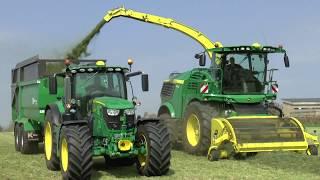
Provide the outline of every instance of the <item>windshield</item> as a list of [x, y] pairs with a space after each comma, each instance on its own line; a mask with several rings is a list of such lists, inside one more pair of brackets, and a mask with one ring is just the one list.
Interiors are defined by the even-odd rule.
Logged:
[[260, 94], [264, 92], [264, 86], [266, 71], [266, 54], [258, 53], [254, 54], [250, 53], [239, 54], [235, 53], [231, 53], [224, 56], [222, 65], [223, 67], [223, 89], [225, 94]]
[[105, 96], [123, 98], [127, 99], [126, 98], [126, 88], [123, 74], [119, 72], [97, 72], [93, 73], [80, 73], [76, 74], [75, 79], [75, 97], [78, 99], [84, 97], [89, 97], [91, 98]]

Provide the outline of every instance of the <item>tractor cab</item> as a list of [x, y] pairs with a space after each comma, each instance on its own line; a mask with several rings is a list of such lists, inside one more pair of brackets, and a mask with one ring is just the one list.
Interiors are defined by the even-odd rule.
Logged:
[[[289, 60], [285, 50], [281, 47], [262, 46], [255, 42], [252, 46], [240, 46], [222, 47], [216, 48], [209, 50], [214, 54], [211, 66], [211, 70], [213, 75], [216, 80], [221, 82], [221, 94], [227, 94], [234, 95], [255, 94], [259, 95], [260, 94], [270, 93], [272, 89], [272, 86], [276, 86], [276, 82], [272, 80], [273, 71], [277, 69], [268, 70], [269, 57], [267, 56], [271, 53], [284, 53], [284, 62], [286, 67], [289, 67]], [[268, 75], [270, 77], [267, 79]]]
[[136, 72], [130, 72], [129, 68], [117, 67], [112, 67], [106, 66], [105, 61], [98, 61], [94, 63], [83, 65], [71, 64], [68, 60], [65, 62], [66, 68], [65, 72], [57, 74], [50, 79], [50, 88], [54, 95], [57, 84], [57, 77], [64, 78], [64, 99], [65, 105], [72, 115], [71, 119], [88, 118], [97, 105], [98, 104], [106, 109], [106, 114], [112, 114], [109, 116], [116, 116], [120, 115], [120, 110], [121, 110], [130, 115], [135, 115], [134, 104], [135, 106], [134, 98], [132, 102], [127, 99], [127, 85], [126, 83], [130, 77], [142, 74], [142, 91], [148, 91], [148, 75], [144, 74], [140, 71]]

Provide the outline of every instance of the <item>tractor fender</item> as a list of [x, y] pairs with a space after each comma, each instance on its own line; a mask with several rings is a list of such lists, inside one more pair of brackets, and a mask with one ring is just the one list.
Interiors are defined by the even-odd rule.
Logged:
[[161, 120], [158, 118], [137, 118], [136, 121], [136, 125], [138, 125], [142, 123], [149, 122], [158, 122]]
[[168, 102], [167, 102], [163, 104], [162, 104], [158, 111], [158, 116], [162, 113], [164, 112], [168, 112], [171, 117], [172, 118], [176, 118], [176, 114], [174, 108], [172, 104]]
[[52, 123], [56, 125], [57, 125], [61, 124], [62, 120], [62, 116], [58, 107], [58, 105], [54, 104], [49, 104], [51, 105], [47, 105], [45, 112], [46, 114], [48, 110], [51, 110], [52, 114]]

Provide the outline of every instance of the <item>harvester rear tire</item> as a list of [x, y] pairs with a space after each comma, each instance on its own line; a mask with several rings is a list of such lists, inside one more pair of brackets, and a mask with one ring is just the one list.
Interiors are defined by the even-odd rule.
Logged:
[[38, 148], [38, 142], [30, 141], [28, 139], [28, 132], [24, 131], [24, 127], [22, 124], [20, 127], [20, 150], [22, 154], [32, 154], [37, 152]]
[[[44, 150], [46, 165], [49, 170], [56, 171], [60, 170], [59, 159], [57, 155], [57, 137], [56, 133], [54, 129], [55, 125], [52, 122], [53, 115], [51, 110], [47, 110], [46, 113], [44, 127]], [[46, 152], [48, 148], [46, 148], [46, 133], [47, 128], [50, 128], [51, 134], [51, 153], [48, 152], [48, 154], [52, 154], [47, 157], [47, 152]], [[50, 127], [46, 127], [49, 126], [50, 124]], [[50, 150], [50, 147], [49, 148]]]
[[16, 151], [19, 152], [20, 152], [21, 144], [20, 129], [20, 128], [19, 124], [15, 124], [14, 133], [15, 148]]
[[171, 156], [171, 149], [170, 136], [167, 128], [163, 122], [148, 121], [150, 122], [144, 122], [138, 125], [137, 139], [136, 137], [138, 146], [142, 144], [146, 145], [147, 153], [146, 155], [138, 155], [136, 165], [138, 171], [141, 175], [148, 176], [160, 176], [165, 174], [169, 171]]
[[[216, 108], [212, 105], [195, 101], [196, 102], [191, 102], [187, 107], [184, 114], [183, 121], [183, 142], [184, 150], [189, 153], [191, 154], [198, 155], [206, 155], [208, 151], [210, 145], [211, 139], [210, 140], [211, 133], [210, 128], [211, 130], [211, 119], [216, 116], [217, 116], [218, 112]], [[191, 115], [195, 115], [198, 118], [200, 127], [200, 136], [197, 144], [195, 145], [190, 144], [190, 143], [187, 136], [187, 127], [188, 119]]]
[[86, 125], [71, 125], [63, 127], [61, 131], [60, 142], [59, 146], [61, 155], [60, 156], [60, 165], [63, 179], [77, 179], [85, 180], [91, 178], [93, 164], [92, 155], [92, 148], [93, 144], [92, 140], [92, 136], [89, 129]]
[[159, 117], [164, 123], [167, 126], [170, 137], [171, 144], [173, 149], [180, 149], [178, 148], [182, 145], [179, 144], [179, 134], [182, 134], [179, 132], [181, 128], [179, 127], [177, 127], [177, 120], [171, 119], [171, 117], [170, 115], [166, 113], [163, 113], [159, 115]]

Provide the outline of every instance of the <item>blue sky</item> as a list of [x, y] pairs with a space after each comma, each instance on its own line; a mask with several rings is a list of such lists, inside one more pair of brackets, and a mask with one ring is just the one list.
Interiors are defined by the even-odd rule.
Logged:
[[[253, 1], [245, 0], [233, 1], [229, 0], [219, 1], [212, 0], [184, 1], [180, 0], [176, 1], [163, 0], [159, 1], [142, 0], [128, 1], [119, 0], [111, 1], [81, 1], [77, 0], [59, 1], [50, 1], [30, 0], [26, 1], [10, 0], [2, 0], [0, 8], [0, 52], [1, 56], [0, 77], [1, 86], [0, 93], [0, 125], [8, 125], [11, 120], [10, 110], [10, 71], [18, 62], [37, 54], [46, 58], [61, 58], [65, 53], [91, 30], [103, 17], [108, 10], [124, 5], [125, 7], [148, 13], [169, 17], [200, 30], [212, 40], [220, 41], [225, 45], [251, 44], [255, 42], [276, 46], [281, 44], [286, 48], [292, 65], [288, 70], [284, 68], [282, 57], [271, 59], [272, 66], [280, 68], [275, 75], [280, 84], [279, 98], [302, 97], [320, 97], [319, 69], [320, 53], [320, 10], [320, 1], [312, 0], [306, 2], [283, 0]], [[149, 73], [151, 83], [150, 92], [142, 94], [140, 86], [140, 79], [134, 80], [135, 91], [142, 103], [140, 111], [156, 112], [160, 102], [160, 92], [162, 81], [167, 78], [169, 73], [173, 71], [184, 71], [193, 67], [197, 67], [197, 63], [193, 57], [195, 53], [202, 51], [202, 47], [193, 40], [177, 32], [157, 26], [123, 18], [119, 18], [106, 25], [99, 36], [92, 42], [89, 49], [92, 54], [89, 58], [102, 58], [107, 59], [109, 64], [126, 66], [126, 62], [129, 57], [135, 60], [134, 69]]]

